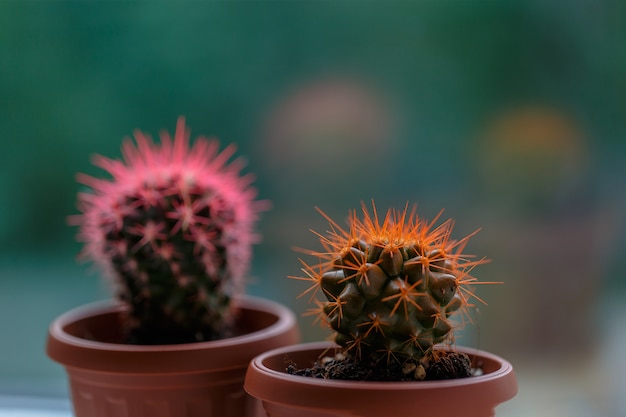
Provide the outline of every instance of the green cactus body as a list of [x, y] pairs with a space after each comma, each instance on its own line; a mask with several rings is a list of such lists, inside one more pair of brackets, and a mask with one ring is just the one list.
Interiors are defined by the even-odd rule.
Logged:
[[472, 261], [470, 256], [461, 254], [470, 236], [458, 241], [450, 240], [453, 222], [449, 220], [436, 227], [418, 218], [415, 210], [389, 211], [381, 224], [374, 205], [372, 216], [363, 205], [364, 220], [359, 219], [354, 211], [349, 218], [349, 229], [345, 230], [323, 213], [332, 226], [327, 235], [321, 236], [324, 252], [309, 252], [321, 261], [313, 266], [303, 262], [306, 275], [303, 279], [314, 283], [310, 289], [324, 295], [319, 314], [335, 333], [334, 339], [346, 352], [366, 361], [387, 358], [419, 360], [431, 353], [434, 345], [452, 341], [454, 324], [449, 319], [457, 311], [465, 312], [473, 295], [470, 285], [477, 282], [468, 273], [485, 259]]
[[199, 138], [191, 149], [188, 144], [189, 134], [180, 118], [173, 143], [168, 134], [163, 134], [160, 147], [140, 133], [136, 133], [137, 149], [127, 142], [123, 148], [126, 163], [99, 157], [94, 162], [113, 176], [112, 182], [81, 175], [78, 180], [92, 188], [92, 192], [79, 194], [79, 207], [83, 213], [76, 218], [80, 227], [79, 238], [86, 242], [84, 254], [101, 266], [114, 281], [119, 299], [129, 306], [127, 323], [130, 343], [149, 344], [181, 343], [208, 340], [228, 336], [232, 326], [234, 314], [231, 299], [243, 290], [244, 278], [250, 261], [251, 245], [255, 238], [251, 228], [261, 206], [254, 199], [256, 192], [250, 186], [251, 176], [239, 176], [241, 162], [226, 163], [235, 150], [231, 146], [219, 154], [217, 142]]

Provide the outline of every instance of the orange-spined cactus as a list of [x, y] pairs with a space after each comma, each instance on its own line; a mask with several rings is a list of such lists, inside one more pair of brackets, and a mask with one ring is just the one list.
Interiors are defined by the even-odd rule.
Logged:
[[313, 283], [305, 293], [321, 295], [322, 301], [313, 296], [319, 306], [318, 315], [333, 329], [335, 342], [341, 346], [346, 354], [361, 361], [380, 362], [383, 358], [411, 359], [415, 362], [431, 355], [436, 344], [452, 341], [454, 327], [449, 317], [456, 312], [464, 314], [475, 296], [471, 286], [478, 281], [470, 274], [474, 267], [487, 261], [462, 253], [471, 235], [459, 240], [453, 240], [451, 234], [454, 222], [450, 219], [436, 226], [439, 216], [430, 223], [419, 218], [415, 209], [390, 210], [380, 219], [373, 202], [371, 214], [363, 204], [361, 218], [354, 210], [349, 216], [348, 227], [344, 228], [320, 211], [330, 223], [330, 230], [325, 234], [318, 234], [323, 247], [322, 251], [307, 251], [318, 259], [313, 264], [302, 260], [304, 276], [293, 277]]
[[78, 180], [92, 189], [79, 194], [78, 207], [82, 214], [71, 218], [80, 228], [78, 238], [85, 242], [84, 255], [99, 265], [114, 281], [119, 299], [128, 305], [128, 337], [130, 343], [149, 344], [178, 343], [208, 340], [227, 336], [233, 321], [232, 297], [242, 291], [251, 256], [251, 245], [256, 237], [252, 230], [261, 204], [255, 200], [256, 192], [251, 186], [252, 175], [240, 175], [242, 160], [229, 161], [235, 150], [232, 145], [220, 152], [218, 141], [199, 138], [191, 146], [184, 119], [180, 117], [173, 140], [167, 132], [161, 133], [161, 143], [157, 144], [141, 132], [135, 132], [136, 146], [129, 140], [122, 147], [124, 161], [113, 160], [100, 156], [95, 157], [94, 164], [108, 172], [113, 178], [105, 180], [80, 174]]

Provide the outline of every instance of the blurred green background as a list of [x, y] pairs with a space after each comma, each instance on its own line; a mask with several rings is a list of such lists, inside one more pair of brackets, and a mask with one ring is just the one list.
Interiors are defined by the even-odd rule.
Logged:
[[[74, 259], [80, 248], [65, 217], [75, 213], [76, 173], [101, 174], [89, 161], [93, 153], [119, 158], [121, 141], [137, 128], [156, 137], [163, 128], [173, 133], [177, 116], [184, 115], [193, 135], [217, 136], [223, 144], [234, 142], [248, 161], [247, 172], [255, 172], [261, 198], [272, 200], [273, 210], [263, 214], [258, 227], [264, 241], [256, 247], [249, 293], [277, 300], [301, 313], [307, 309], [305, 300], [294, 298], [304, 287], [285, 277], [300, 272], [294, 246], [316, 248], [316, 240], [308, 229], [327, 230], [316, 205], [339, 221], [362, 202], [375, 199], [379, 210], [417, 202], [420, 214], [429, 219], [445, 206], [444, 218], [455, 217], [458, 238], [482, 227], [468, 251], [494, 259], [476, 275], [484, 281], [505, 281], [505, 285], [480, 288], [479, 294], [489, 302], [476, 312], [476, 325], [465, 327], [458, 342], [488, 349], [515, 361], [523, 385], [548, 375], [584, 385], [552, 395], [552, 402], [562, 397], [580, 415], [619, 415], [626, 407], [615, 387], [591, 389], [597, 371], [626, 369], [626, 361], [610, 362], [617, 343], [615, 325], [626, 316], [622, 301], [625, 292], [626, 116], [626, 7], [624, 2], [549, 1], [248, 1], [166, 2], [0, 1], [0, 345], [0, 394], [66, 396], [63, 370], [44, 356], [46, 327], [55, 316], [72, 307], [109, 296], [97, 273]], [[509, 406], [510, 415], [536, 415], [537, 399], [549, 394], [532, 388]], [[301, 320], [305, 341], [327, 337], [305, 317]], [[602, 379], [610, 387], [615, 373]]]

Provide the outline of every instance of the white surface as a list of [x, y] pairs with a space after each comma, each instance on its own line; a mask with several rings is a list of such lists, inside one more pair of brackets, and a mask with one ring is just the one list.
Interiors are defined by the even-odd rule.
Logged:
[[69, 411], [37, 410], [21, 409], [12, 409], [4, 410], [0, 409], [0, 417], [72, 417], [72, 413]]
[[0, 395], [0, 417], [72, 417], [70, 401], [68, 399], [54, 398], [47, 398], [20, 396], [7, 396]]

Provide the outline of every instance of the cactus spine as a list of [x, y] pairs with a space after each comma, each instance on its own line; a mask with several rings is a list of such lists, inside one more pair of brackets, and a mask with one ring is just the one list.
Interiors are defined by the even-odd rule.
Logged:
[[475, 266], [484, 263], [485, 259], [475, 260], [463, 251], [471, 235], [457, 241], [451, 239], [453, 224], [451, 219], [435, 227], [438, 216], [431, 222], [426, 222], [417, 216], [415, 206], [410, 212], [407, 205], [403, 211], [389, 210], [381, 220], [372, 201], [372, 214], [362, 205], [363, 219], [358, 218], [356, 211], [350, 213], [347, 230], [341, 227], [324, 213], [319, 211], [330, 222], [330, 230], [326, 235], [318, 234], [324, 250], [307, 252], [318, 259], [318, 263], [308, 263], [302, 260], [304, 276], [292, 278], [308, 281], [313, 285], [303, 293], [323, 294], [323, 301], [317, 300], [319, 317], [334, 331], [334, 341], [343, 348], [345, 354], [362, 361], [399, 360], [411, 359], [415, 362], [431, 355], [436, 344], [453, 341], [453, 326], [450, 318], [456, 311], [466, 315], [474, 294], [470, 285], [478, 283], [469, 273]]
[[200, 137], [190, 147], [189, 134], [182, 116], [178, 121], [173, 141], [167, 132], [161, 133], [161, 144], [156, 144], [140, 131], [135, 132], [136, 146], [128, 139], [122, 147], [124, 162], [99, 156], [94, 157], [94, 164], [108, 172], [113, 179], [105, 180], [79, 174], [78, 181], [90, 187], [90, 191], [78, 194], [78, 208], [83, 213], [72, 218], [79, 227], [78, 238], [86, 243], [82, 254], [99, 265], [114, 282], [118, 298], [128, 306], [127, 324], [130, 343], [149, 344], [183, 343], [221, 338], [229, 334], [235, 316], [231, 299], [242, 291], [251, 256], [251, 245], [256, 238], [252, 228], [262, 204], [255, 200], [256, 190], [250, 186], [253, 180], [251, 175], [239, 175], [244, 163], [238, 159], [228, 163], [235, 150], [232, 145], [219, 152], [219, 142]]

